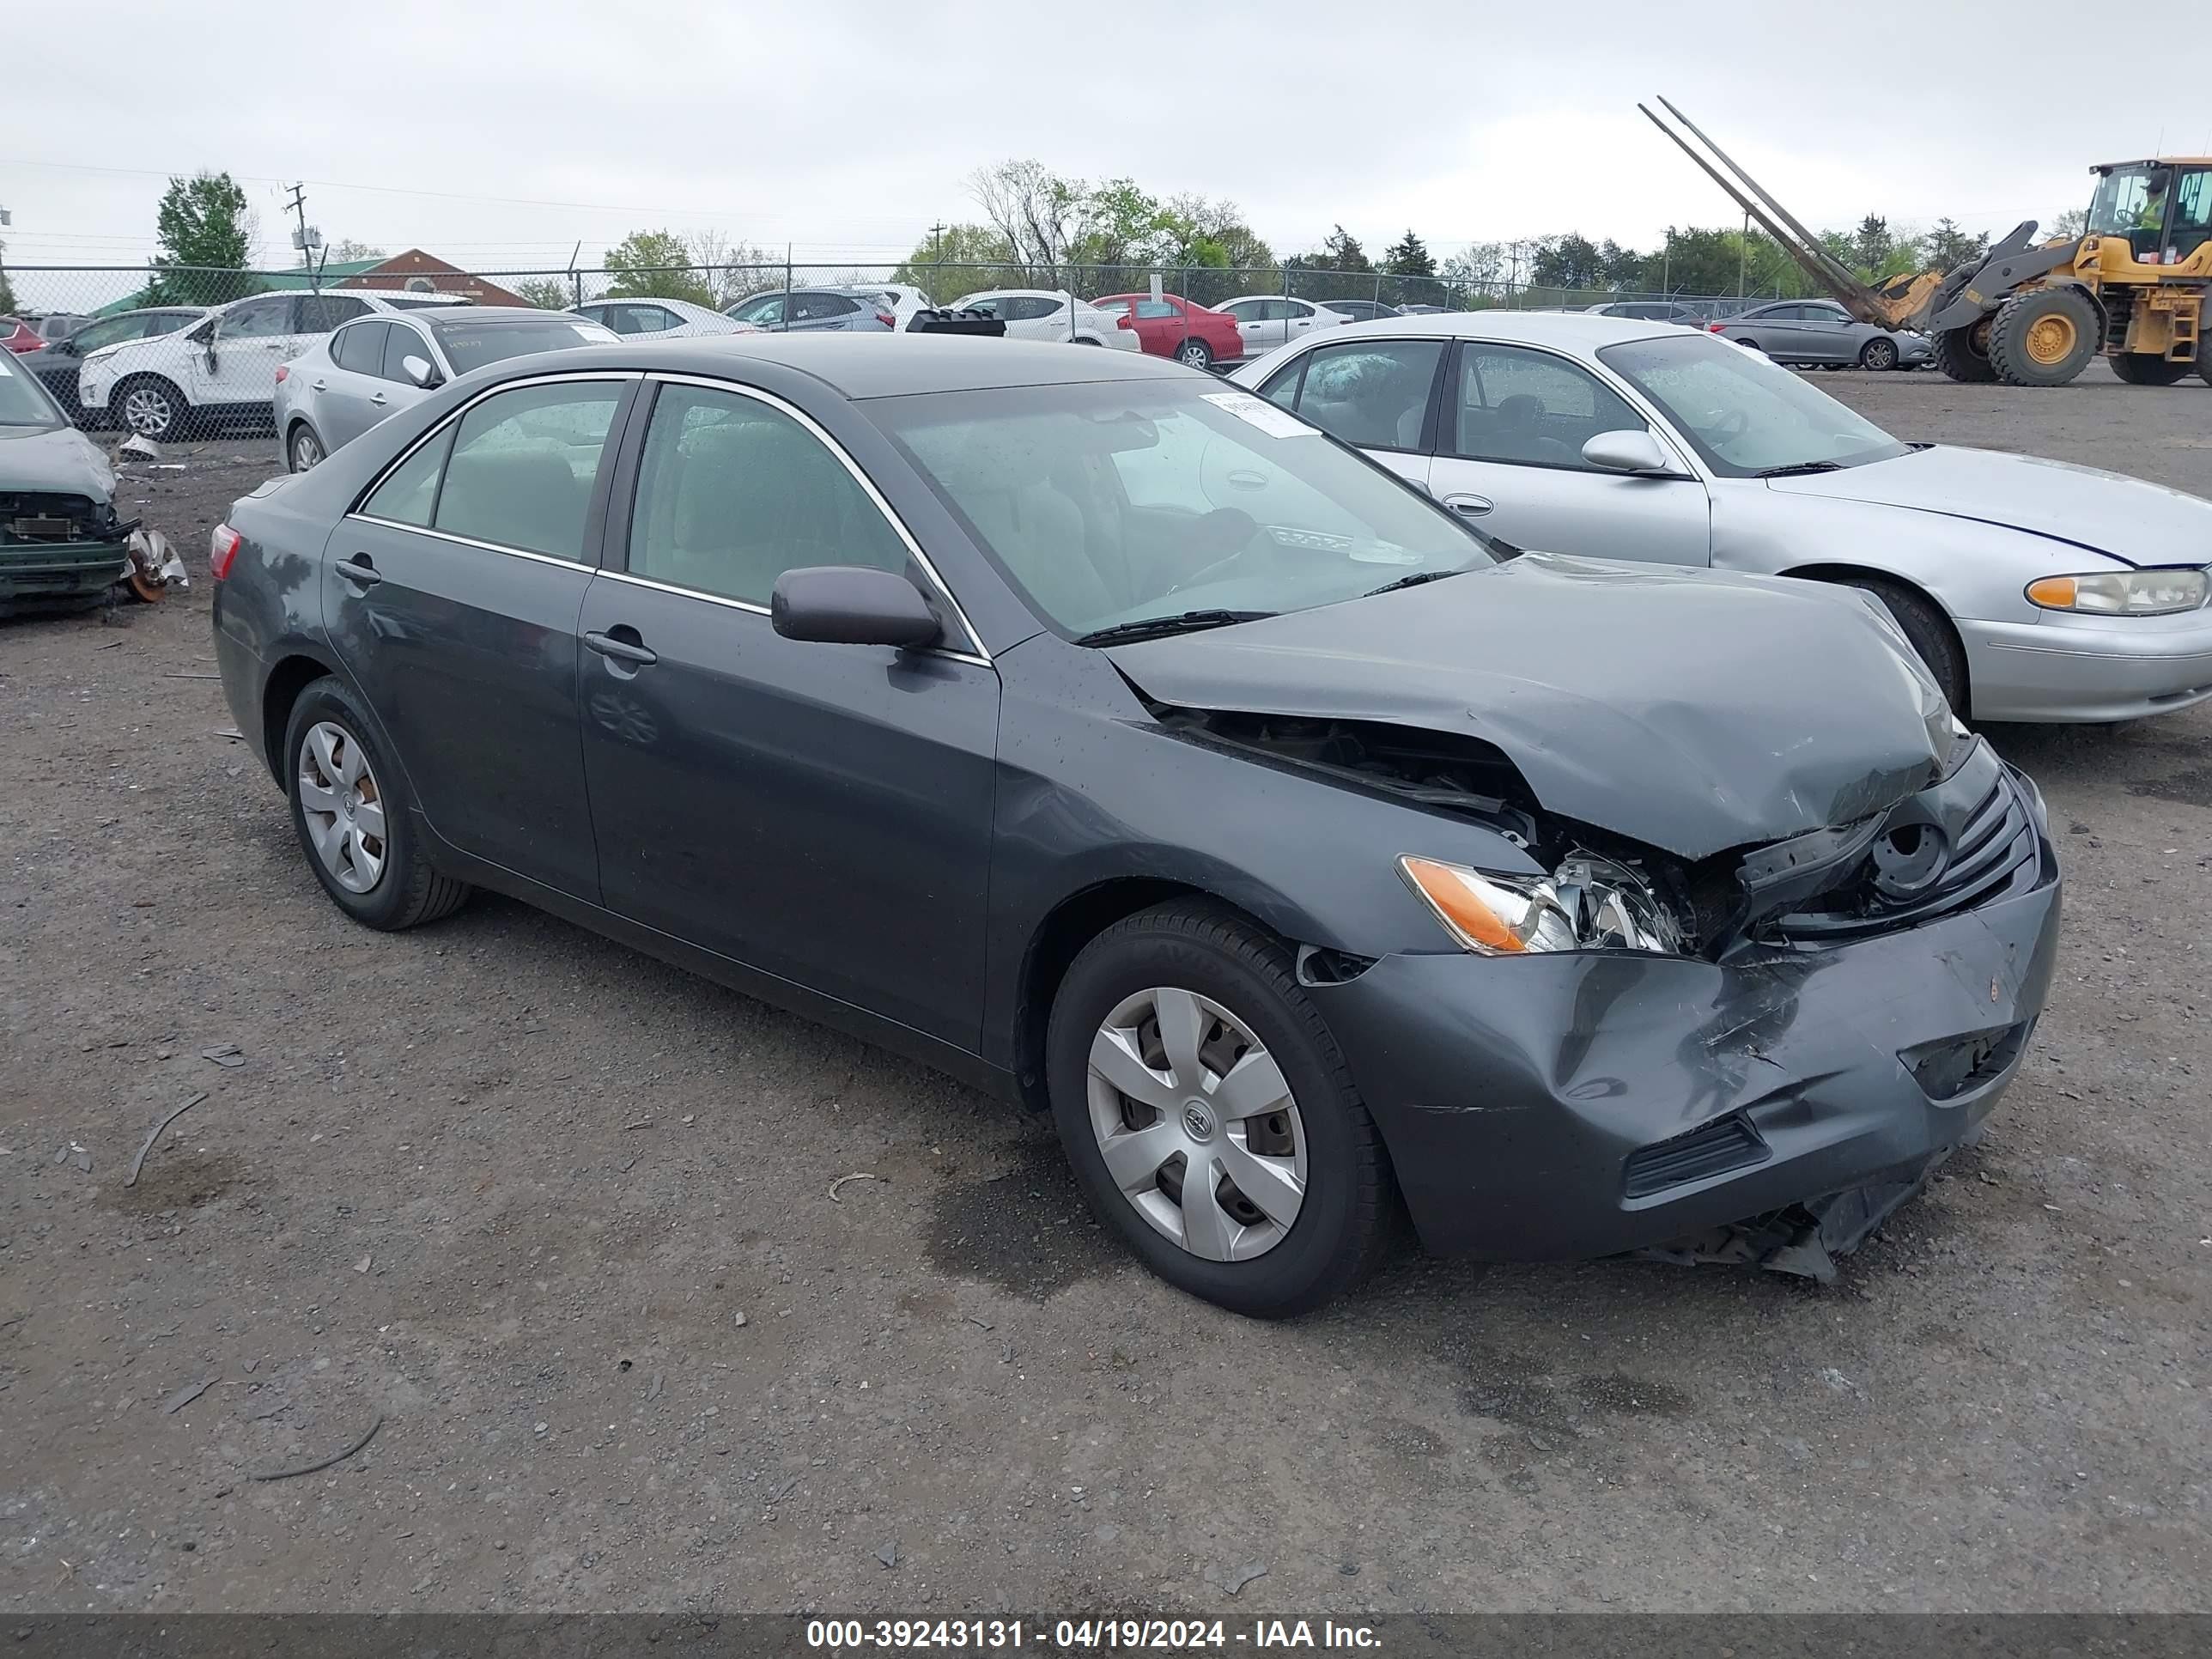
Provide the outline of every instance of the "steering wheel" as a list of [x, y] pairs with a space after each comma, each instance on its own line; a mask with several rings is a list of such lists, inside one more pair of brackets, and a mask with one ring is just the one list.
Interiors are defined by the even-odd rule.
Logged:
[[[1169, 596], [1219, 577], [1251, 555], [1259, 528], [1256, 520], [1240, 509], [1224, 507], [1211, 511], [1197, 521], [1197, 534], [1194, 538], [1200, 553], [1224, 548], [1230, 550], [1223, 556], [1216, 557], [1167, 589]], [[1271, 549], [1276, 545], [1271, 538], [1265, 544]]]
[[1700, 433], [1717, 446], [1731, 443], [1745, 435], [1748, 429], [1749, 417], [1747, 410], [1739, 408], [1712, 410], [1711, 423], [1698, 427]]

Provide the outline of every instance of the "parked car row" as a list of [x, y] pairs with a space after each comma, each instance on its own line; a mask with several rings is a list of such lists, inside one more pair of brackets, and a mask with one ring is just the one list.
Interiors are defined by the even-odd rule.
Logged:
[[1976, 630], [1947, 662], [1960, 711], [2102, 719], [2212, 693], [2203, 585], [2212, 505], [2033, 462], [1901, 444], [1759, 355], [1663, 321], [1484, 313], [1320, 325], [1224, 381], [1137, 352], [974, 337], [628, 339], [491, 367], [434, 389], [307, 472], [235, 501], [210, 544], [217, 664], [233, 719], [282, 792], [305, 866], [345, 915], [386, 931], [437, 921], [484, 886], [882, 1043], [1050, 1115], [1089, 1202], [1164, 1279], [1241, 1313], [1294, 1314], [1346, 1290], [1376, 1262], [1400, 1212], [1435, 1249], [1552, 1260], [1639, 1249], [1824, 1273], [1981, 1126], [2017, 1073], [2054, 974], [2059, 868], [2040, 794], [1958, 720], [1914, 645]]

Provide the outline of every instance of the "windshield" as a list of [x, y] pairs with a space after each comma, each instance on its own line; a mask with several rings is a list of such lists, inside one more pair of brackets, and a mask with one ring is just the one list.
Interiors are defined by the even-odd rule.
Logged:
[[17, 367], [9, 354], [0, 352], [0, 426], [21, 427], [27, 426], [46, 427], [65, 424], [64, 416], [34, 376]]
[[2163, 185], [2166, 177], [2165, 169], [2136, 168], [2111, 171], [2100, 176], [2094, 197], [2086, 228], [2088, 234], [2124, 236], [2136, 230], [2157, 228], [2163, 204], [2163, 189], [2154, 191], [2154, 184]]
[[[131, 313], [91, 323], [70, 337], [80, 355], [122, 341], [147, 337], [149, 319], [143, 314]], [[156, 332], [167, 332], [172, 325], [163, 325]]]
[[464, 374], [493, 362], [531, 354], [611, 342], [618, 337], [610, 331], [587, 321], [562, 322], [550, 319], [540, 321], [498, 323], [470, 326], [458, 324], [436, 327], [438, 339], [457, 374]]
[[887, 430], [1042, 617], [1068, 635], [1192, 611], [1279, 613], [1342, 602], [1413, 574], [1450, 572], [1492, 562], [1486, 541], [1395, 477], [1285, 411], [1247, 393], [1172, 382], [1110, 381], [884, 398], [862, 406]]
[[1683, 333], [1601, 348], [1598, 358], [1658, 405], [1713, 470], [1723, 477], [1749, 477], [1780, 467], [1850, 466], [1908, 453], [1908, 447], [1765, 356], [1705, 334]]

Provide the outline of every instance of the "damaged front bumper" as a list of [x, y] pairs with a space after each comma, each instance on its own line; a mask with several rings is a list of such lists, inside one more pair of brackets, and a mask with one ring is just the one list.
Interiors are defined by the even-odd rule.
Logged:
[[1496, 1259], [1559, 1260], [1654, 1249], [1679, 1260], [1747, 1260], [1822, 1277], [1955, 1147], [1974, 1137], [2014, 1074], [2051, 984], [2059, 927], [2061, 883], [2037, 803], [2037, 879], [1974, 908], [1827, 948], [1772, 947], [1720, 962], [1620, 951], [1540, 954], [1509, 958], [1451, 954], [1387, 956], [1349, 979], [1307, 988], [1340, 1043], [1384, 1139], [1415, 1225], [1430, 1249]]
[[31, 608], [96, 599], [133, 571], [128, 534], [111, 539], [45, 542], [0, 541], [0, 615], [17, 608]]

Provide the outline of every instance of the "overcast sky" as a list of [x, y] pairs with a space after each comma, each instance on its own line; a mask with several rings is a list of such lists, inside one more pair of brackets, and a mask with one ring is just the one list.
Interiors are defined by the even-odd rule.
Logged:
[[[258, 206], [264, 260], [292, 264], [278, 181], [308, 180], [309, 218], [330, 238], [426, 248], [477, 270], [564, 266], [579, 240], [586, 263], [631, 228], [666, 225], [852, 263], [896, 259], [934, 223], [978, 217], [963, 181], [981, 163], [1026, 155], [1076, 178], [1133, 177], [1151, 191], [1231, 197], [1280, 254], [1310, 248], [1340, 221], [1375, 252], [1411, 225], [1441, 258], [1467, 242], [1571, 230], [1646, 247], [1673, 225], [1734, 223], [1735, 210], [1635, 112], [1663, 91], [1815, 228], [1845, 227], [1872, 210], [1911, 229], [1947, 215], [1982, 231], [2087, 204], [2088, 164], [2166, 150], [2212, 153], [2212, 107], [2202, 95], [2087, 97], [2038, 105], [2001, 70], [1986, 3], [1929, 0], [1887, 36], [1862, 25], [1887, 14], [1856, 7], [1465, 6], [1251, 5], [939, 7], [663, 0], [652, 6], [309, 4], [194, 14], [129, 1], [101, 9], [94, 70], [57, 64], [9, 76], [0, 129], [0, 189], [9, 264], [140, 264], [152, 250], [155, 208], [168, 173], [228, 168]], [[2021, 0], [2003, 14], [2013, 38], [2090, 41], [2078, 5]]]

